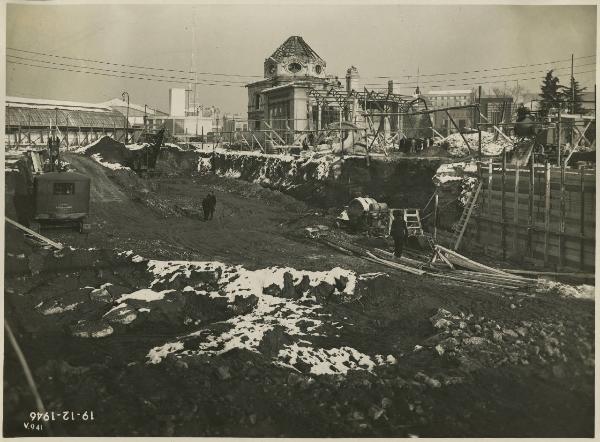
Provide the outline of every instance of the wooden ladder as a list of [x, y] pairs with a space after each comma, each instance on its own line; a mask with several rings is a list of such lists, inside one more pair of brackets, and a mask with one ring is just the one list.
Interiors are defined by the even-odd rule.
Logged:
[[456, 234], [454, 243], [453, 250], [457, 251], [467, 226], [474, 207], [477, 201], [480, 192], [482, 187], [482, 181], [479, 182], [475, 191], [476, 192], [472, 192], [470, 197], [465, 205], [463, 212], [458, 222], [455, 227], [455, 232]]
[[404, 219], [406, 223], [408, 232], [409, 232], [409, 236], [418, 236], [423, 235], [423, 231], [420, 217], [420, 213], [419, 209], [404, 209], [403, 213]]

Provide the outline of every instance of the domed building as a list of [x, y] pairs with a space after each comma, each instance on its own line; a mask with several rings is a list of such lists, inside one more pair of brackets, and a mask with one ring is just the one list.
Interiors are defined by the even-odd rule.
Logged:
[[323, 115], [313, 111], [311, 101], [308, 93], [310, 89], [329, 89], [333, 86], [342, 89], [341, 83], [335, 78], [326, 74], [326, 62], [299, 36], [291, 36], [264, 61], [264, 79], [247, 85], [248, 91], [248, 112], [249, 128], [259, 130], [272, 128], [282, 133], [294, 130], [304, 130], [316, 128], [322, 123]]

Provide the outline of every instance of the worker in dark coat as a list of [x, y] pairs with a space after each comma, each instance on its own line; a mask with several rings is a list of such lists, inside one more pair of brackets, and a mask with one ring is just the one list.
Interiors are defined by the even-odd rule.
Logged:
[[394, 241], [394, 255], [397, 257], [401, 257], [403, 250], [404, 243], [408, 235], [408, 231], [406, 223], [403, 216], [401, 212], [396, 212], [399, 214], [394, 217], [391, 227], [391, 235]]
[[35, 210], [34, 208], [33, 183], [29, 165], [26, 160], [20, 160], [17, 164], [19, 172], [17, 176], [15, 187], [15, 193], [13, 198], [13, 202], [17, 216], [17, 221], [26, 227], [30, 227], [30, 221], [33, 219]]
[[216, 197], [212, 191], [210, 191], [207, 198], [209, 199], [209, 219], [212, 220], [213, 218], [214, 213], [216, 205]]
[[202, 201], [202, 204], [204, 219], [206, 222], [209, 218], [210, 210], [210, 199], [208, 194]]

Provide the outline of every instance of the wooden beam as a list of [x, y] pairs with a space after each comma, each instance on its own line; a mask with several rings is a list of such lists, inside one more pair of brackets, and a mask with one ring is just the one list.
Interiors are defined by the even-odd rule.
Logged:
[[565, 222], [565, 161], [560, 166], [560, 209], [559, 230], [560, 234], [558, 240], [558, 249], [559, 267], [562, 268], [564, 264], [564, 242]]
[[548, 161], [546, 161], [544, 170], [545, 174], [545, 189], [544, 222], [544, 265], [548, 265], [548, 250], [549, 242], [550, 220], [550, 188], [551, 178], [550, 167]]
[[469, 259], [455, 251], [451, 250], [439, 245], [435, 245], [436, 250], [440, 251], [440, 252], [445, 254], [448, 259], [456, 265], [459, 265], [472, 270], [479, 271], [485, 273], [492, 273], [502, 275], [511, 276], [502, 271], [485, 265], [474, 261]]
[[470, 155], [472, 153], [471, 150], [470, 146], [466, 138], [462, 132], [461, 132], [459, 127], [456, 124], [454, 120], [446, 108], [445, 111], [445, 112], [448, 117], [453, 125], [457, 130], [461, 136], [466, 145]]
[[534, 157], [532, 156], [530, 165], [529, 174], [529, 187], [528, 189], [529, 193], [528, 222], [528, 248], [529, 256], [533, 258], [533, 227], [534, 221], [533, 217], [534, 205], [534, 198], [535, 176], [535, 172]]
[[59, 243], [55, 242], [36, 232], [9, 218], [5, 217], [6, 221], [18, 228], [29, 234], [46, 243], [59, 250], [63, 250], [63, 245]]
[[585, 241], [584, 237], [585, 229], [585, 189], [584, 172], [584, 168], [582, 165], [580, 168], [580, 224], [580, 233], [581, 237], [580, 246], [580, 268], [584, 269], [584, 253]]
[[519, 166], [517, 163], [515, 170], [515, 179], [513, 199], [513, 219], [515, 226], [513, 234], [513, 253], [515, 256], [519, 256], [518, 237], [518, 230], [516, 226], [519, 221], [518, 217], [519, 213], [519, 181], [520, 173]]
[[505, 216], [506, 212], [505, 203], [506, 181], [506, 169], [507, 157], [506, 146], [504, 146], [503, 151], [502, 167], [501, 186], [501, 212], [500, 216], [501, 224], [501, 240], [502, 254], [503, 260], [506, 260], [506, 235]]

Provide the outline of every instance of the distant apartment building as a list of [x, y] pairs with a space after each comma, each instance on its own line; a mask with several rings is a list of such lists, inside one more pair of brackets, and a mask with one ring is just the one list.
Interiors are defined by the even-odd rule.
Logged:
[[[419, 95], [426, 101], [428, 109], [440, 109], [470, 105], [474, 103], [474, 94], [472, 90], [466, 89], [464, 90], [448, 90], [430, 91]], [[447, 111], [461, 131], [467, 128], [473, 128], [473, 124], [475, 112], [473, 108], [467, 108], [463, 109], [452, 109]], [[446, 112], [436, 112], [431, 114], [431, 120], [434, 129], [445, 136], [451, 133], [456, 132], [455, 128]]]
[[227, 113], [223, 115], [222, 126], [222, 132], [231, 132], [248, 131], [248, 121], [247, 117], [242, 116], [238, 114], [227, 114]]
[[509, 123], [512, 121], [513, 103], [513, 97], [508, 96], [502, 97], [497, 97], [485, 96], [481, 98], [480, 107], [480, 111], [482, 115], [481, 121], [495, 125], [505, 123]]

